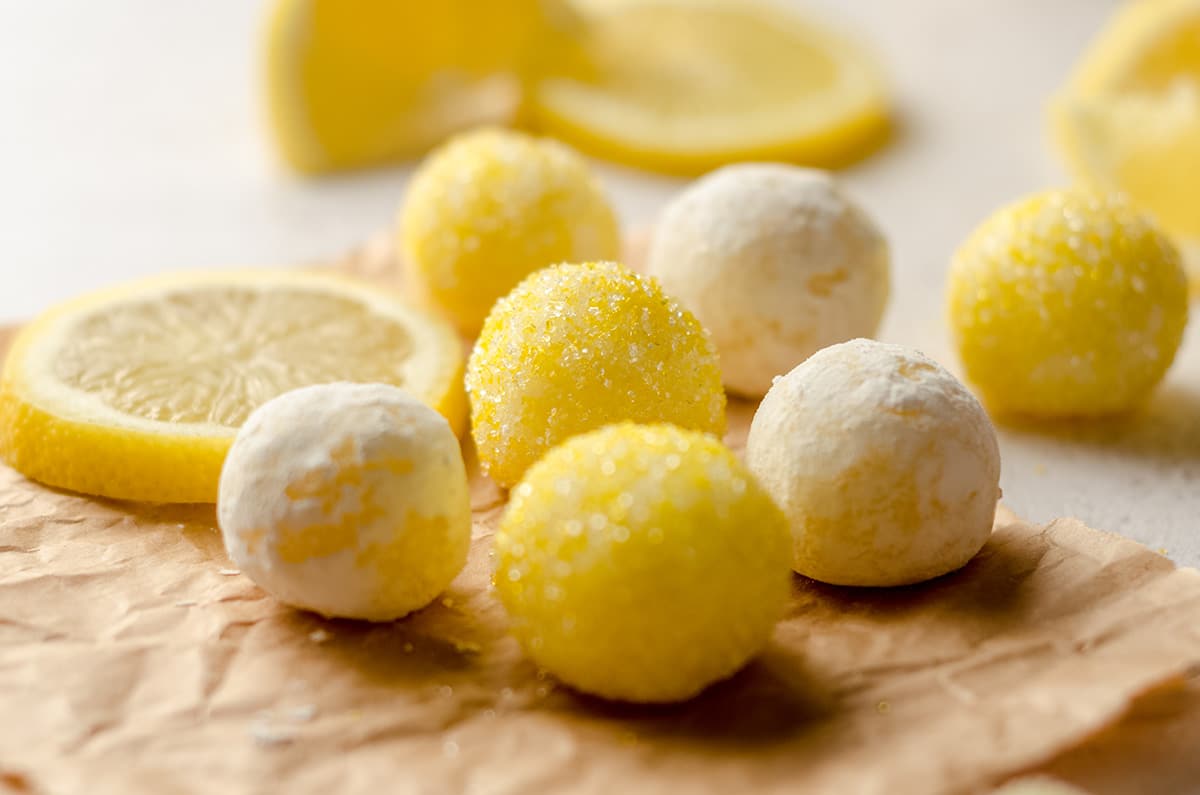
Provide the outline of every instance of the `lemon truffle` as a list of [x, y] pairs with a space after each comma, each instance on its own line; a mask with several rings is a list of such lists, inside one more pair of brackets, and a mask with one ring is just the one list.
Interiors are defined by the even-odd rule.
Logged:
[[721, 434], [725, 426], [725, 399], [716, 350], [695, 317], [664, 294], [657, 283], [614, 263], [554, 265], [528, 277], [493, 309], [469, 359], [466, 378], [473, 435], [483, 469], [501, 485], [511, 486], [548, 450], [571, 436], [624, 420], [646, 423], [666, 422], [686, 428]]
[[302, 388], [277, 397], [254, 411], [239, 431], [226, 459], [219, 484], [218, 517], [228, 554], [243, 573], [282, 602], [327, 616], [390, 621], [426, 605], [450, 583], [465, 564], [472, 529], [466, 471], [457, 440], [445, 418], [404, 392], [388, 385], [336, 383]]
[[967, 378], [993, 411], [1046, 417], [1103, 415], [1127, 410], [1143, 399], [1164, 376], [1177, 352], [1188, 317], [1188, 285], [1179, 253], [1148, 219], [1132, 210], [1122, 199], [1080, 190], [1042, 192], [1005, 208], [984, 222], [967, 240], [953, 258], [948, 285], [948, 317]]
[[823, 349], [775, 383], [754, 416], [747, 443], [746, 462], [788, 517], [793, 539], [793, 566], [798, 573], [829, 584], [855, 586], [898, 586], [923, 581], [961, 568], [979, 551], [991, 534], [999, 494], [1000, 458], [994, 430], [981, 405], [962, 384], [935, 362], [914, 350], [866, 340], [855, 340]]
[[558, 262], [613, 259], [619, 256], [620, 241], [615, 213], [583, 158], [559, 142], [505, 130], [486, 129], [459, 135], [430, 154], [413, 177], [400, 217], [400, 239], [412, 291], [449, 316], [464, 333], [475, 334], [494, 302], [532, 271]]
[[828, 173], [786, 165], [761, 163], [727, 166], [697, 181], [667, 206], [657, 228], [648, 258], [648, 273], [660, 280], [665, 290], [691, 309], [710, 332], [718, 349], [726, 386], [733, 392], [755, 398], [765, 395], [774, 377], [787, 372], [818, 349], [856, 337], [875, 335], [889, 298], [889, 249], [883, 236], [869, 216], [848, 198]]
[[578, 690], [611, 699], [638, 702], [668, 702], [689, 698], [713, 682], [730, 676], [763, 648], [790, 594], [789, 545], [786, 521], [775, 504], [729, 450], [712, 436], [667, 426], [620, 424], [573, 438], [542, 458], [514, 491], [495, 536], [495, 586], [520, 643], [537, 664]]

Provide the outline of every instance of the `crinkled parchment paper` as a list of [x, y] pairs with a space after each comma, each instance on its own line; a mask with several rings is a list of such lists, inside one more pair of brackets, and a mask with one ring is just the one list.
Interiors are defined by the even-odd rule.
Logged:
[[[40, 487], [0, 467], [0, 791], [115, 793], [543, 793], [930, 793], [984, 790], [1010, 776], [1056, 759], [1050, 771], [1069, 779], [1115, 787], [1151, 758], [1180, 781], [1198, 735], [1194, 716], [1200, 697], [1179, 688], [1200, 660], [1200, 575], [1132, 542], [1064, 520], [1037, 528], [1000, 511], [993, 540], [965, 570], [922, 586], [876, 592], [828, 587], [796, 578], [790, 609], [761, 660], [687, 704], [650, 708], [609, 704], [574, 694], [534, 670], [505, 632], [505, 617], [488, 591], [488, 544], [502, 506], [501, 494], [479, 477], [474, 483], [475, 541], [468, 566], [440, 601], [399, 623], [380, 625], [333, 621], [279, 607], [225, 559], [211, 507], [160, 507], [97, 501]], [[752, 408], [733, 406], [731, 441], [741, 443]], [[1138, 697], [1153, 691], [1155, 700], [1112, 729]], [[1168, 759], [1162, 730], [1179, 740], [1178, 755]]]

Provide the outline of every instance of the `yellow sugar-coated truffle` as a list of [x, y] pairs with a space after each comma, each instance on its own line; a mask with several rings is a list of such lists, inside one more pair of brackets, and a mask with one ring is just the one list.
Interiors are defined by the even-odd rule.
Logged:
[[400, 218], [400, 240], [413, 290], [450, 317], [464, 333], [475, 334], [496, 300], [504, 295], [529, 273], [558, 262], [613, 259], [619, 255], [620, 243], [616, 217], [605, 195], [583, 159], [572, 150], [555, 141], [497, 128], [460, 134], [431, 154], [414, 176]]
[[449, 584], [465, 564], [472, 532], [467, 475], [457, 438], [443, 417], [400, 389], [386, 384], [331, 383], [301, 388], [276, 397], [253, 412], [237, 434], [222, 470], [217, 510], [226, 548], [233, 562], [256, 583], [284, 603], [332, 616], [388, 622], [426, 605]]
[[1148, 219], [1131, 209], [1122, 199], [1081, 190], [1043, 192], [1005, 208], [980, 225], [955, 255], [949, 277], [948, 316], [967, 376], [993, 411], [1049, 417], [1103, 415], [1127, 410], [1145, 397], [1166, 373], [1178, 349], [1187, 320], [1187, 285], [1179, 253]]
[[715, 346], [694, 316], [663, 293], [658, 284], [615, 263], [555, 265], [530, 276], [495, 306], [469, 359], [466, 380], [471, 412], [472, 431], [484, 470], [502, 485], [512, 485], [549, 449], [571, 437], [618, 421], [668, 422], [681, 427], [720, 434], [725, 428], [725, 396]]
[[638, 702], [665, 702], [686, 699], [738, 670], [765, 645], [773, 626], [782, 614], [790, 588], [788, 530], [782, 513], [733, 454], [714, 437], [665, 425], [641, 426], [625, 423], [573, 438], [545, 456], [515, 489], [495, 537], [495, 587], [511, 618], [514, 633], [533, 661], [573, 687], [605, 698]]

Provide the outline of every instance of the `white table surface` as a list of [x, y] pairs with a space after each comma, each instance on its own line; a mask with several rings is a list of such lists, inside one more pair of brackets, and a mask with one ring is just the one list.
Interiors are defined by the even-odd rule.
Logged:
[[[19, 320], [79, 291], [165, 269], [290, 264], [332, 258], [390, 223], [404, 191], [406, 168], [318, 181], [300, 181], [279, 169], [262, 133], [255, 65], [263, 4], [237, 0], [184, 3], [153, 0], [0, 0], [0, 304], [0, 322]], [[892, 147], [844, 177], [890, 235], [895, 255], [895, 297], [881, 337], [916, 346], [954, 367], [941, 314], [943, 278], [951, 251], [970, 229], [1000, 203], [1064, 179], [1045, 142], [1043, 106], [1083, 46], [1115, 4], [1114, 0], [902, 0], [816, 0], [808, 2], [875, 43], [892, 73], [904, 130]], [[1193, 529], [1200, 502], [1200, 341], [1194, 326], [1165, 388], [1141, 415], [1117, 423], [1051, 430], [1001, 428], [1006, 503], [1038, 522], [1065, 514], [1131, 536], [1188, 564], [1200, 564], [1200, 544]], [[604, 177], [628, 227], [645, 226], [680, 183], [626, 170], [604, 167]]]

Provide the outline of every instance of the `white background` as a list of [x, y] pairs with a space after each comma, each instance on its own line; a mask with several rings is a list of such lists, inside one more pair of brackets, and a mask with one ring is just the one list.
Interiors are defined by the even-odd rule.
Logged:
[[[262, 132], [257, 64], [262, 5], [248, 0], [207, 0], [201, 3], [125, 0], [0, 0], [0, 322], [19, 320], [81, 290], [164, 269], [282, 265], [330, 259], [391, 223], [404, 191], [406, 168], [319, 181], [301, 181], [278, 168]], [[874, 43], [890, 70], [904, 125], [892, 148], [846, 175], [849, 185], [890, 234], [895, 256], [895, 297], [882, 337], [919, 347], [953, 367], [941, 315], [942, 282], [950, 253], [971, 227], [1002, 202], [1064, 179], [1045, 141], [1044, 104], [1115, 4], [1112, 0], [824, 0], [807, 3]], [[1189, 564], [1200, 564], [1200, 544], [1193, 529], [1200, 504], [1200, 340], [1192, 332], [1168, 384], [1146, 411], [1128, 420], [1097, 426], [1002, 430], [1005, 502], [1023, 515], [1042, 522], [1064, 514], [1132, 536]], [[603, 173], [628, 227], [646, 226], [679, 183], [607, 167]]]

